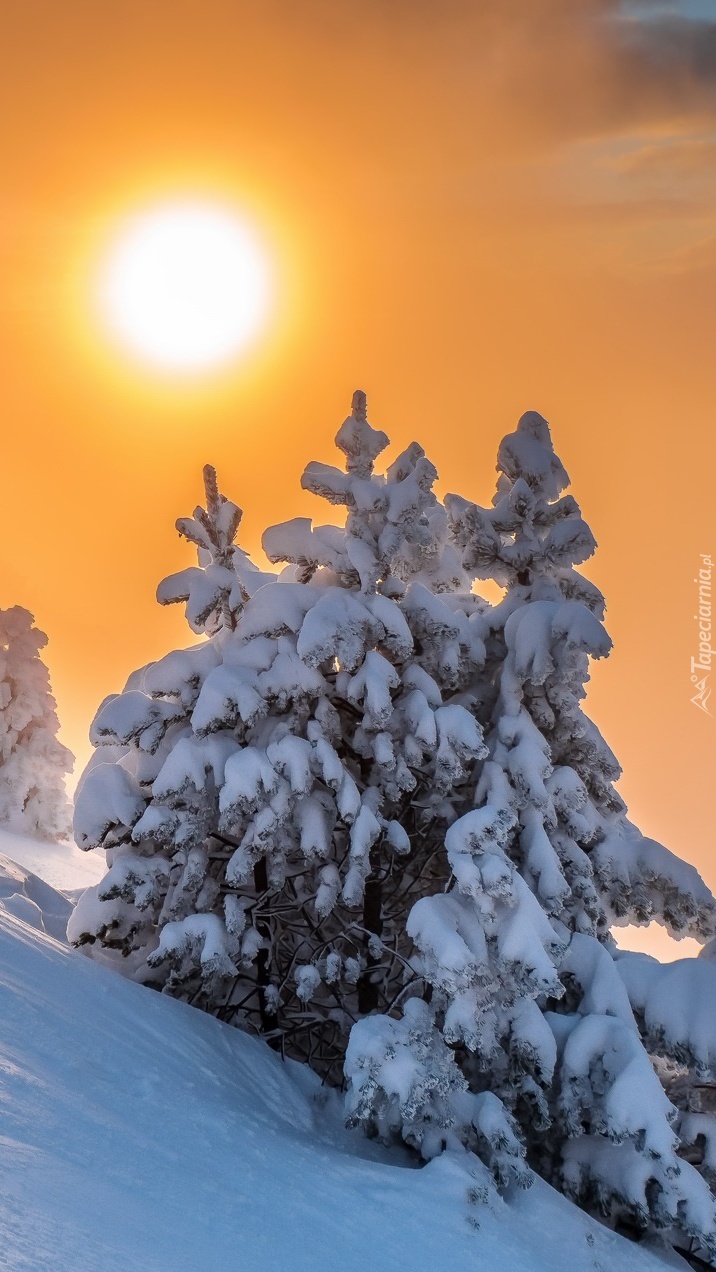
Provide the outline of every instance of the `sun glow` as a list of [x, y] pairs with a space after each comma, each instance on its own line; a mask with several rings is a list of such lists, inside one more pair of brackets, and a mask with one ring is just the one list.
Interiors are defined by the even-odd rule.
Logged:
[[173, 202], [131, 218], [121, 230], [100, 271], [99, 298], [104, 324], [131, 352], [166, 372], [195, 374], [227, 362], [257, 336], [266, 322], [270, 296], [269, 270], [263, 251], [248, 226], [228, 210], [199, 202]]

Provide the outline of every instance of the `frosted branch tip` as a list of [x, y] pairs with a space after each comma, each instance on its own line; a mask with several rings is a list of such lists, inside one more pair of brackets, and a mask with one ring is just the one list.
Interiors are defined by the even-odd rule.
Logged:
[[356, 390], [353, 395], [352, 400], [352, 416], [357, 420], [363, 422], [367, 422], [367, 402], [366, 393], [361, 390]]

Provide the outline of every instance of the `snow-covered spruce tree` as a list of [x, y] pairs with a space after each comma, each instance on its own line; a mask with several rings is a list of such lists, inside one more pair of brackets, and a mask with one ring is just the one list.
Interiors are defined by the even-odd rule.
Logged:
[[[109, 870], [101, 885], [86, 890], [73, 914], [67, 933], [76, 944], [98, 941], [122, 958], [122, 970], [148, 980], [154, 975], [146, 960], [158, 943], [158, 932], [170, 924], [200, 913], [191, 942], [187, 926], [187, 976], [167, 971], [167, 983], [190, 994], [217, 980], [228, 965], [225, 926], [211, 915], [220, 890], [216, 878], [226, 846], [212, 835], [219, 825], [218, 799], [226, 758], [239, 748], [228, 733], [196, 738], [190, 722], [200, 692], [208, 682], [207, 695], [211, 695], [210, 673], [221, 666], [223, 645], [233, 631], [249, 595], [275, 576], [260, 572], [234, 540], [243, 512], [219, 493], [214, 468], [204, 468], [206, 504], [176, 523], [179, 534], [197, 547], [198, 563], [163, 580], [156, 593], [160, 604], [183, 602], [190, 629], [205, 639], [187, 649], [177, 650], [132, 674], [122, 694], [112, 694], [100, 705], [89, 735], [96, 749], [79, 783], [75, 803], [74, 836], [83, 850], [101, 847], [106, 851]], [[241, 706], [246, 715], [252, 702], [248, 686]]]
[[649, 1060], [613, 957], [612, 923], [659, 921], [677, 935], [707, 940], [714, 931], [714, 901], [696, 871], [641, 834], [626, 819], [624, 805], [613, 785], [620, 771], [612, 753], [582, 709], [590, 659], [606, 656], [611, 644], [602, 624], [604, 598], [574, 567], [590, 556], [596, 544], [573, 498], [562, 494], [569, 478], [553, 450], [547, 422], [529, 412], [499, 447], [497, 495], [489, 511], [451, 495], [445, 501], [465, 569], [472, 577], [494, 579], [506, 589], [503, 601], [487, 614], [485, 676], [492, 688], [481, 713], [487, 754], [472, 767], [472, 807], [450, 825], [444, 838], [450, 881], [439, 893], [416, 900], [407, 925], [419, 954], [412, 967], [432, 988], [431, 1004], [408, 1002], [403, 1018], [370, 1017], [354, 1026], [347, 1055], [349, 1116], [385, 1138], [400, 1134], [427, 1156], [458, 1142], [475, 1150], [502, 1181], [528, 1182], [527, 1162], [577, 1200], [626, 1226], [696, 1243], [702, 1257], [713, 1258], [716, 1244], [713, 1201], [703, 1179], [677, 1155], [676, 1114]]
[[74, 942], [97, 941], [121, 953], [137, 978], [165, 988], [266, 1037], [291, 1056], [307, 1059], [332, 1081], [340, 1081], [348, 1031], [355, 1020], [373, 1010], [392, 1012], [403, 997], [424, 987], [411, 966], [406, 919], [416, 899], [446, 886], [450, 870], [443, 849], [445, 829], [464, 807], [472, 766], [485, 749], [467, 688], [485, 659], [483, 603], [455, 597], [468, 581], [447, 535], [447, 515], [432, 491], [436, 473], [419, 446], [412, 445], [380, 476], [373, 466], [389, 439], [366, 422], [365, 395], [359, 392], [335, 440], [346, 459], [346, 470], [312, 462], [302, 477], [304, 487], [348, 511], [345, 526], [313, 526], [304, 518], [273, 527], [263, 537], [269, 559], [288, 563], [278, 580], [257, 575], [232, 543], [239, 512], [209, 491], [207, 507], [178, 528], [200, 547], [200, 565], [160, 585], [159, 600], [186, 599], [190, 624], [210, 637], [197, 647], [171, 654], [134, 676], [124, 692], [102, 704], [92, 728], [97, 751], [78, 791], [75, 827], [79, 845], [107, 849], [109, 870], [104, 882], [81, 900], [69, 929]]
[[51, 840], [70, 837], [71, 813], [65, 786], [65, 775], [72, 770], [73, 756], [57, 739], [59, 724], [47, 669], [39, 654], [47, 643], [47, 636], [35, 627], [32, 614], [21, 606], [0, 611], [0, 824], [16, 832]]

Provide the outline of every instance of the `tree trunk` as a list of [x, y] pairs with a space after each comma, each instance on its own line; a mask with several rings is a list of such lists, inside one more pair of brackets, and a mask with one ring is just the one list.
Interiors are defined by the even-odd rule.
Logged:
[[[376, 845], [371, 851], [370, 858], [371, 870], [365, 886], [363, 913], [363, 926], [366, 931], [380, 937], [383, 929], [382, 912], [382, 904], [381, 857], [380, 846]], [[379, 987], [375, 969], [380, 965], [380, 958], [372, 954], [369, 947], [369, 937], [365, 936], [366, 968], [358, 982], [358, 1007], [361, 1015], [365, 1015], [377, 1009], [379, 1005]]]
[[[277, 1016], [267, 1003], [266, 990], [270, 982], [269, 948], [261, 948], [256, 960], [259, 1013], [262, 1033], [268, 1035], [267, 1040], [272, 1047], [279, 1050], [281, 1045], [277, 1030]], [[258, 897], [265, 896], [268, 891], [268, 878], [265, 858], [262, 857], [255, 865], [253, 871], [255, 889]], [[270, 928], [267, 922], [259, 918], [256, 922], [256, 929], [266, 942], [270, 943], [271, 937]]]

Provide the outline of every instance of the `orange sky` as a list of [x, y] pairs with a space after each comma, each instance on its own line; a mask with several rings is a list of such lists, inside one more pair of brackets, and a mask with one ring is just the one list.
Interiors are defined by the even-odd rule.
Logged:
[[[181, 614], [155, 605], [155, 584], [190, 558], [172, 525], [200, 496], [202, 463], [216, 464], [224, 490], [246, 508], [242, 544], [254, 549], [265, 524], [314, 509], [298, 480], [307, 459], [332, 459], [332, 438], [358, 385], [368, 392], [371, 419], [400, 447], [418, 438], [441, 471], [441, 489], [490, 500], [497, 443], [525, 408], [543, 412], [601, 548], [588, 571], [606, 593], [614, 654], [596, 669], [588, 706], [624, 766], [623, 792], [640, 827], [698, 865], [716, 888], [711, 809], [716, 722], [690, 704], [689, 660], [696, 647], [693, 580], [700, 553], [716, 552], [713, 518], [716, 388], [716, 7], [711, 0], [646, 5], [626, 15], [613, 0], [510, 0], [503, 4], [429, 0], [134, 0], [98, 5], [95, 0], [25, 0], [0, 10], [0, 361], [4, 431], [0, 605], [26, 604], [50, 637], [48, 657], [66, 742], [84, 760], [88, 724], [101, 697], [120, 688], [128, 672], [190, 637]], [[266, 245], [278, 281], [275, 319], [263, 342], [227, 371], [187, 385], [140, 370], [94, 329], [90, 285], [115, 223], [136, 207], [187, 193], [228, 201], [247, 215]]]

